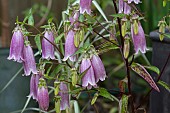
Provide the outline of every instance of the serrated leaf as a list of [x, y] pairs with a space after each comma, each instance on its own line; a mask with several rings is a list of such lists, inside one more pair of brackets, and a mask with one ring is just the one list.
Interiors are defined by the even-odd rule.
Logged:
[[143, 78], [144, 78], [144, 80], [148, 82], [152, 88], [159, 92], [160, 92], [160, 91], [156, 84], [149, 73], [147, 71], [143, 66], [137, 63], [133, 63], [131, 66], [131, 69], [134, 71]]
[[95, 93], [91, 101], [91, 105], [93, 105], [96, 101], [99, 95], [98, 93], [99, 92]]
[[97, 2], [98, 1], [94, 0], [92, 2], [97, 9], [105, 20], [108, 22], [108, 20], [104, 12]]
[[111, 15], [112, 17], [117, 18], [122, 18], [126, 15], [122, 13], [118, 13], [120, 14], [115, 14]]
[[39, 52], [41, 56], [41, 42], [40, 35], [39, 34], [35, 36], [34, 40], [39, 51]]
[[153, 71], [159, 75], [160, 74], [160, 70], [155, 66], [144, 66], [145, 68], [150, 70]]
[[128, 113], [128, 96], [126, 95], [122, 95], [122, 97], [119, 103], [119, 113]]
[[114, 96], [109, 93], [105, 88], [99, 88], [98, 91], [99, 91], [99, 95], [111, 100], [114, 101]]
[[169, 84], [168, 84], [163, 81], [159, 80], [158, 83], [159, 84], [162, 86], [170, 93], [170, 88]]

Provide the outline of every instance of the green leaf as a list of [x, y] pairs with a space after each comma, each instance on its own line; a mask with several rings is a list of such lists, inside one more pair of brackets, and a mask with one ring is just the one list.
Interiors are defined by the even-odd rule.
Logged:
[[108, 92], [105, 88], [99, 88], [98, 91], [99, 91], [99, 95], [111, 100], [114, 101], [115, 97]]
[[163, 81], [159, 80], [158, 83], [159, 84], [162, 86], [170, 93], [170, 86], [166, 83]]
[[94, 5], [103, 17], [108, 23], [108, 20], [104, 12], [97, 2], [98, 1], [94, 0], [92, 1]]
[[81, 47], [72, 55], [76, 55], [84, 52], [86, 50], [82, 47]]
[[155, 66], [144, 66], [145, 68], [150, 70], [158, 74], [159, 75], [160, 74], [160, 70]]
[[32, 26], [34, 25], [34, 19], [32, 13], [28, 18], [28, 24]]
[[52, 76], [52, 77], [59, 73], [65, 66], [66, 65], [60, 64], [53, 70], [53, 71], [50, 76]]
[[78, 103], [75, 99], [73, 105], [74, 103], [74, 113], [80, 113], [80, 111]]
[[164, 36], [167, 36], [165, 37], [170, 38], [170, 34], [165, 33]]
[[133, 63], [131, 66], [131, 69], [134, 71], [139, 75], [146, 81], [150, 84], [150, 86], [156, 90], [156, 91], [160, 92], [160, 91], [156, 84], [149, 73], [147, 71], [143, 66], [137, 63]]
[[118, 13], [120, 14], [115, 14], [111, 15], [112, 17], [117, 18], [122, 18], [126, 15], [122, 13]]
[[41, 43], [40, 34], [39, 34], [37, 35], [36, 35], [34, 39], [37, 47], [39, 51], [40, 55], [41, 53]]
[[64, 37], [64, 33], [61, 33], [60, 35], [55, 38], [55, 42], [56, 44], [59, 43], [60, 40]]
[[128, 113], [128, 96], [126, 95], [122, 95], [122, 97], [119, 103], [119, 113]]
[[81, 13], [78, 20], [81, 22], [85, 21], [84, 20], [84, 15], [82, 14]]
[[95, 93], [91, 101], [91, 105], [93, 105], [96, 101], [99, 95], [98, 93], [99, 92]]

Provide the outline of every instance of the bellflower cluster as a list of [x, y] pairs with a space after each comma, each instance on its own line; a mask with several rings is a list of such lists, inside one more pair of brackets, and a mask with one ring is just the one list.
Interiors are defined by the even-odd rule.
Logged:
[[47, 110], [49, 106], [49, 96], [47, 86], [45, 80], [42, 78], [40, 78], [39, 81], [37, 95], [37, 97], [40, 109], [45, 110], [43, 111], [47, 111]]
[[91, 8], [92, 0], [80, 0], [80, 13], [83, 14], [86, 12], [86, 13], [90, 15], [91, 13]]
[[119, 13], [130, 14], [131, 12], [131, 8], [128, 3], [124, 2], [124, 0], [119, 0]]
[[[142, 27], [140, 22], [136, 20], [134, 20], [138, 22], [133, 23], [131, 26], [131, 33], [134, 46], [135, 52], [137, 55], [140, 50], [142, 53], [146, 53], [147, 48], [146, 47], [146, 43], [144, 31]], [[132, 18], [136, 18], [136, 14], [135, 16]]]
[[84, 87], [88, 87], [86, 88], [90, 89], [93, 87], [91, 86], [96, 87], [97, 87], [97, 84], [96, 84], [99, 80], [104, 81], [106, 77], [106, 74], [104, 66], [100, 58], [97, 54], [93, 55], [92, 55], [91, 59], [89, 58], [83, 58], [80, 66], [80, 72], [83, 73], [85, 71], [87, 71], [83, 77], [82, 80], [82, 86]]
[[69, 101], [69, 95], [67, 85], [65, 83], [61, 82], [60, 84], [60, 88], [59, 95], [61, 97], [60, 104], [60, 110], [64, 110], [70, 106]]
[[[53, 32], [49, 30], [46, 30], [44, 36], [45, 38], [42, 39], [42, 58], [45, 59], [49, 59], [47, 60], [51, 59], [55, 59], [54, 51], [54, 47], [50, 42], [54, 43], [54, 39]], [[45, 39], [46, 38], [48, 39]]]

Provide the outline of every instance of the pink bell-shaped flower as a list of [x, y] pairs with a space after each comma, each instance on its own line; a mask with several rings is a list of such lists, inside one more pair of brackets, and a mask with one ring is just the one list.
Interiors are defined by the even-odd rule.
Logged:
[[76, 60], [76, 56], [74, 55], [73, 55], [77, 50], [76, 46], [75, 48], [74, 40], [74, 36], [75, 34], [73, 30], [70, 30], [67, 35], [65, 43], [65, 52], [63, 61], [67, 61], [65, 60], [70, 59], [70, 61], [74, 62]]
[[[45, 59], [55, 59], [54, 51], [54, 47], [50, 42], [54, 43], [54, 39], [53, 32], [48, 30], [46, 31], [45, 32], [44, 36], [45, 38], [43, 38], [42, 41], [42, 58]], [[45, 39], [46, 37], [49, 41], [48, 41]]]
[[39, 74], [32, 74], [30, 81], [30, 92], [29, 96], [32, 96], [32, 98], [37, 100], [38, 102], [37, 96], [38, 86], [39, 80], [41, 77], [41, 75]]
[[23, 62], [24, 71], [26, 76], [28, 76], [32, 73], [31, 72], [34, 74], [37, 74], [37, 72], [35, 60], [34, 56], [33, 51], [29, 43], [29, 41], [25, 41], [28, 43], [24, 45], [23, 54], [24, 61]]
[[12, 60], [19, 62], [20, 64], [23, 60], [23, 54], [24, 42], [24, 38], [22, 33], [21, 30], [20, 26], [17, 26], [14, 30], [14, 31], [11, 42], [10, 49], [10, 53], [8, 59], [10, 60], [14, 59]]
[[99, 56], [97, 55], [92, 55], [91, 61], [94, 72], [95, 78], [95, 80], [96, 84], [99, 80], [104, 81], [106, 77], [106, 72], [103, 64]]
[[61, 97], [60, 106], [60, 110], [64, 110], [68, 107], [70, 106], [69, 101], [69, 95], [67, 85], [62, 82], [60, 83], [60, 87], [59, 96]]
[[132, 23], [131, 28], [131, 33], [134, 46], [135, 51], [135, 55], [136, 53], [137, 55], [140, 50], [142, 53], [146, 53], [147, 48], [146, 47], [146, 43], [144, 31], [140, 23], [141, 22], [138, 22], [138, 26], [137, 30], [138, 28], [138, 32], [136, 35], [134, 31], [135, 29]]
[[87, 87], [89, 89], [93, 88], [92, 87], [92, 86], [97, 87], [97, 85], [95, 79], [94, 71], [90, 60], [89, 58], [83, 58], [80, 66], [80, 72], [82, 73], [87, 70], [87, 71], [83, 77], [82, 78], [82, 85], [83, 87]]
[[128, 5], [125, 1], [124, 3], [124, 0], [119, 0], [119, 13], [130, 14], [131, 12], [131, 7], [129, 5], [129, 3]]
[[92, 0], [80, 0], [80, 13], [83, 14], [86, 12], [86, 13], [90, 15], [91, 13], [91, 8]]
[[47, 111], [49, 106], [49, 98], [48, 89], [45, 81], [42, 77], [41, 79], [40, 77], [39, 82], [37, 95], [39, 106], [41, 110]]

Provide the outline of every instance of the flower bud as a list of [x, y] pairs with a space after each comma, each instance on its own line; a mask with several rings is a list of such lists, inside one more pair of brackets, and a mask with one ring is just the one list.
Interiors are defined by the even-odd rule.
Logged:
[[159, 33], [160, 31], [159, 37], [161, 41], [164, 39], [164, 35], [163, 35], [165, 32], [166, 22], [164, 21], [160, 21], [158, 25], [159, 27]]
[[23, 54], [24, 61], [23, 62], [24, 71], [26, 76], [30, 75], [32, 71], [33, 74], [37, 74], [37, 72], [35, 60], [33, 51], [29, 43], [29, 41], [26, 41], [26, 44], [24, 45]]
[[91, 62], [89, 58], [83, 58], [80, 66], [80, 73], [84, 73], [82, 72], [87, 71], [83, 77], [82, 78], [82, 86], [84, 87], [88, 87], [86, 88], [91, 89], [93, 85], [95, 88], [97, 85], [95, 81], [95, 77], [93, 68]]
[[78, 76], [77, 72], [75, 68], [74, 67], [71, 71], [72, 84], [74, 86], [77, 84]]
[[130, 44], [128, 36], [126, 38], [125, 36], [124, 46], [123, 53], [125, 58], [128, 58], [130, 50]]
[[74, 55], [73, 55], [77, 50], [77, 49], [74, 43], [74, 36], [75, 34], [73, 30], [70, 30], [67, 35], [65, 45], [65, 52], [63, 61], [66, 61], [69, 57], [70, 61], [74, 62], [76, 60], [76, 56]]
[[47, 111], [47, 110], [49, 106], [49, 96], [48, 91], [45, 80], [42, 78], [40, 78], [39, 81], [38, 90], [37, 95], [39, 106], [41, 110]]
[[[47, 60], [51, 59], [55, 59], [54, 52], [54, 46], [50, 43], [54, 43], [54, 37], [52, 31], [46, 30], [48, 31], [45, 31], [44, 37], [46, 37], [42, 39], [42, 58], [45, 59], [49, 59]], [[46, 38], [49, 40], [44, 39]]]
[[23, 60], [23, 54], [24, 42], [24, 38], [22, 33], [21, 30], [20, 26], [17, 26], [14, 30], [14, 31], [11, 42], [10, 49], [10, 53], [8, 58], [6, 59], [10, 60], [14, 59], [12, 60], [19, 62], [20, 64]]
[[126, 34], [127, 28], [127, 20], [128, 19], [124, 18], [122, 19], [121, 20], [121, 25], [122, 23], [121, 29], [123, 38]]
[[92, 0], [80, 0], [80, 13], [83, 14], [86, 12], [86, 13], [90, 15], [91, 13], [91, 8]]
[[60, 84], [60, 89], [59, 96], [61, 97], [60, 106], [60, 110], [64, 110], [68, 107], [70, 106], [69, 101], [69, 97], [67, 85], [62, 82]]

